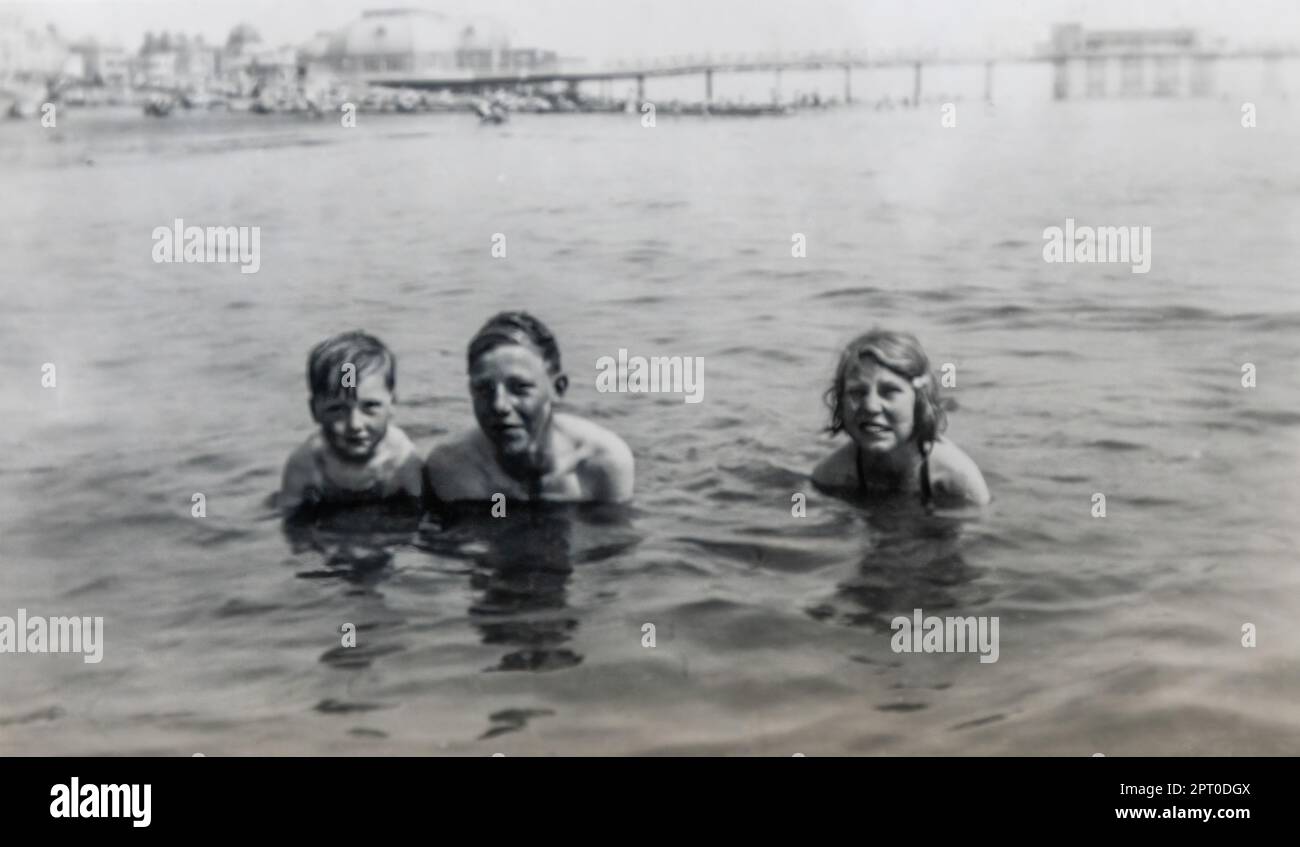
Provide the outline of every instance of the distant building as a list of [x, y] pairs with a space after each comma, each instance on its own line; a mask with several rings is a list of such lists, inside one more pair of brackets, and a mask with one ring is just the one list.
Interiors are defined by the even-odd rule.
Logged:
[[164, 52], [154, 52], [143, 57], [142, 69], [144, 78], [144, 84], [155, 87], [170, 88], [177, 84], [177, 54], [169, 50]]
[[1086, 30], [1078, 23], [1057, 25], [1053, 29], [1050, 50], [1055, 66], [1054, 94], [1056, 98], [1124, 96], [1130, 97], [1206, 95], [1211, 87], [1211, 61], [1200, 55], [1202, 48], [1198, 31], [1187, 28], [1124, 30]]
[[291, 82], [297, 78], [299, 63], [299, 51], [292, 46], [284, 45], [274, 48], [257, 45], [237, 55], [223, 54], [221, 60], [222, 74], [227, 77], [246, 77], [263, 82]]
[[177, 51], [175, 72], [178, 78], [183, 84], [202, 87], [219, 73], [220, 63], [220, 51], [215, 47], [207, 45], [200, 40], [184, 46]]
[[72, 52], [51, 25], [41, 29], [28, 26], [20, 17], [10, 14], [0, 14], [0, 79], [40, 79], [53, 78], [70, 70], [75, 70], [75, 62], [71, 65], [67, 64]]
[[[148, 33], [135, 61], [127, 59], [125, 63], [131, 69], [130, 78], [133, 85], [159, 89], [199, 91], [208, 89], [219, 77], [221, 71], [222, 51], [215, 46], [207, 44], [201, 35], [191, 38], [182, 33], [156, 35]], [[107, 56], [102, 64], [109, 70], [116, 70], [117, 56]], [[103, 84], [113, 84], [106, 77]]]
[[130, 59], [125, 49], [120, 46], [101, 45], [93, 39], [71, 45], [71, 52], [81, 58], [82, 66], [81, 78], [88, 83], [113, 87], [121, 87], [130, 83], [131, 67]]
[[313, 67], [322, 67], [337, 75], [375, 80], [406, 77], [433, 77], [472, 80], [476, 78], [513, 75], [525, 71], [542, 71], [556, 68], [559, 59], [554, 51], [512, 47], [507, 29], [499, 23], [485, 19], [464, 20], [425, 10], [407, 9], [368, 10], [357, 20], [326, 38], [319, 35], [303, 48], [303, 61]]

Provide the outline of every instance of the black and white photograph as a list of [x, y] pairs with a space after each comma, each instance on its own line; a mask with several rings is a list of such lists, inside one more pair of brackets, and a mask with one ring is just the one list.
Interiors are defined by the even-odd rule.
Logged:
[[[48, 0], [0, 3], [0, 403], [0, 757], [1271, 757], [1300, 755], [1300, 5], [1284, 0], [397, 0]], [[94, 786], [67, 784], [52, 791], [50, 816], [94, 816]], [[1237, 797], [1181, 815], [1232, 818]]]

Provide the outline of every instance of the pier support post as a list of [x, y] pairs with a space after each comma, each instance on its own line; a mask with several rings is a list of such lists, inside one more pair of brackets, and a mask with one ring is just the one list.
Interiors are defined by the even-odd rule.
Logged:
[[1055, 100], [1063, 100], [1067, 99], [1069, 90], [1069, 77], [1066, 59], [1057, 59], [1053, 61], [1053, 95]]
[[782, 97], [782, 70], [779, 66], [774, 73], [773, 105], [780, 104]]
[[706, 104], [711, 104], [713, 100], [713, 69], [708, 67], [705, 71], [705, 100]]
[[844, 67], [844, 97], [846, 105], [852, 104], [853, 100], [852, 89], [852, 66], [847, 64]]
[[1283, 93], [1283, 87], [1281, 83], [1280, 66], [1280, 56], [1273, 53], [1263, 55], [1263, 77], [1262, 84], [1264, 93], [1271, 95], [1277, 95]]
[[993, 72], [994, 64], [991, 60], [985, 63], [985, 84], [984, 99], [986, 103], [993, 103]]
[[636, 77], [637, 91], [637, 105], [639, 109], [641, 104], [645, 102], [645, 77], [643, 74]]
[[1215, 59], [1211, 56], [1199, 56], [1195, 58], [1191, 76], [1191, 95], [1195, 97], [1204, 97], [1213, 95]]
[[912, 104], [912, 108], [919, 108], [922, 86], [922, 63], [916, 62], [914, 66], [914, 86]]

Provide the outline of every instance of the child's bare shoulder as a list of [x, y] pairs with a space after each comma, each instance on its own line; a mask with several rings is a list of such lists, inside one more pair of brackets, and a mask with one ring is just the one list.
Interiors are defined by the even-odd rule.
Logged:
[[961, 448], [947, 439], [942, 438], [935, 442], [930, 457], [932, 463], [931, 467], [936, 486], [953, 496], [981, 505], [988, 503], [990, 498], [987, 486], [977, 465]]
[[389, 442], [388, 449], [390, 458], [392, 479], [387, 486], [401, 493], [418, 496], [422, 493], [424, 460], [407, 434], [398, 427], [390, 425], [384, 441]]
[[573, 462], [583, 489], [594, 500], [610, 502], [625, 502], [633, 499], [635, 464], [631, 449], [622, 438], [610, 430], [589, 420], [566, 414], [556, 414], [556, 426], [571, 443], [573, 452], [568, 460]]
[[429, 495], [445, 501], [481, 498], [486, 487], [491, 490], [492, 460], [478, 430], [470, 430], [440, 442], [433, 447], [423, 465], [424, 477]]
[[404, 430], [395, 425], [389, 425], [384, 440], [390, 455], [398, 462], [404, 463], [413, 456], [419, 458], [414, 444]]
[[285, 470], [287, 475], [290, 471], [300, 474], [310, 471], [315, 471], [319, 466], [319, 460], [326, 448], [322, 435], [318, 432], [308, 437], [291, 452], [286, 462]]
[[279, 502], [281, 509], [286, 512], [290, 512], [307, 502], [319, 499], [323, 494], [325, 485], [320, 460], [320, 454], [324, 446], [322, 437], [317, 433], [307, 439], [291, 452], [283, 470]]
[[554, 419], [562, 432], [573, 441], [576, 446], [590, 450], [614, 452], [627, 446], [619, 436], [605, 427], [590, 420], [569, 413], [557, 413]]
[[623, 468], [632, 466], [633, 458], [631, 450], [624, 440], [614, 432], [592, 421], [569, 414], [557, 414], [556, 419], [565, 435], [573, 440], [575, 451], [584, 458], [584, 462], [588, 467], [597, 466], [604, 468]]
[[482, 451], [479, 442], [478, 431], [469, 430], [439, 442], [431, 448], [424, 465], [430, 472], [451, 471], [467, 462], [476, 461]]
[[822, 459], [813, 469], [811, 477], [815, 484], [830, 488], [839, 488], [856, 485], [856, 466], [852, 460], [856, 445], [851, 441], [844, 444]]

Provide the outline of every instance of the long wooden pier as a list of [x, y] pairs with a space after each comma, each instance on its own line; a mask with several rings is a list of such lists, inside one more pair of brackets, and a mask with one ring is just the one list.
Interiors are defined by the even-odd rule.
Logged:
[[585, 82], [635, 80], [639, 102], [645, 100], [645, 80], [666, 77], [701, 76], [704, 83], [704, 102], [713, 102], [713, 76], [720, 74], [774, 73], [778, 79], [783, 71], [842, 70], [844, 101], [853, 102], [853, 72], [911, 67], [913, 74], [912, 106], [920, 104], [925, 66], [985, 66], [985, 100], [992, 100], [993, 72], [996, 65], [1051, 64], [1058, 70], [1057, 97], [1061, 96], [1060, 75], [1073, 63], [1103, 61], [1187, 60], [1204, 64], [1226, 59], [1260, 59], [1272, 61], [1300, 57], [1300, 47], [1227, 50], [1194, 49], [1175, 53], [1159, 52], [1110, 52], [1102, 54], [1044, 52], [1031, 54], [998, 56], [884, 55], [866, 51], [828, 51], [798, 54], [691, 55], [630, 62], [619, 62], [599, 68], [576, 70], [533, 70], [510, 74], [471, 75], [432, 77], [391, 72], [365, 75], [365, 82], [380, 86], [430, 90], [458, 90], [561, 83], [573, 87]]

